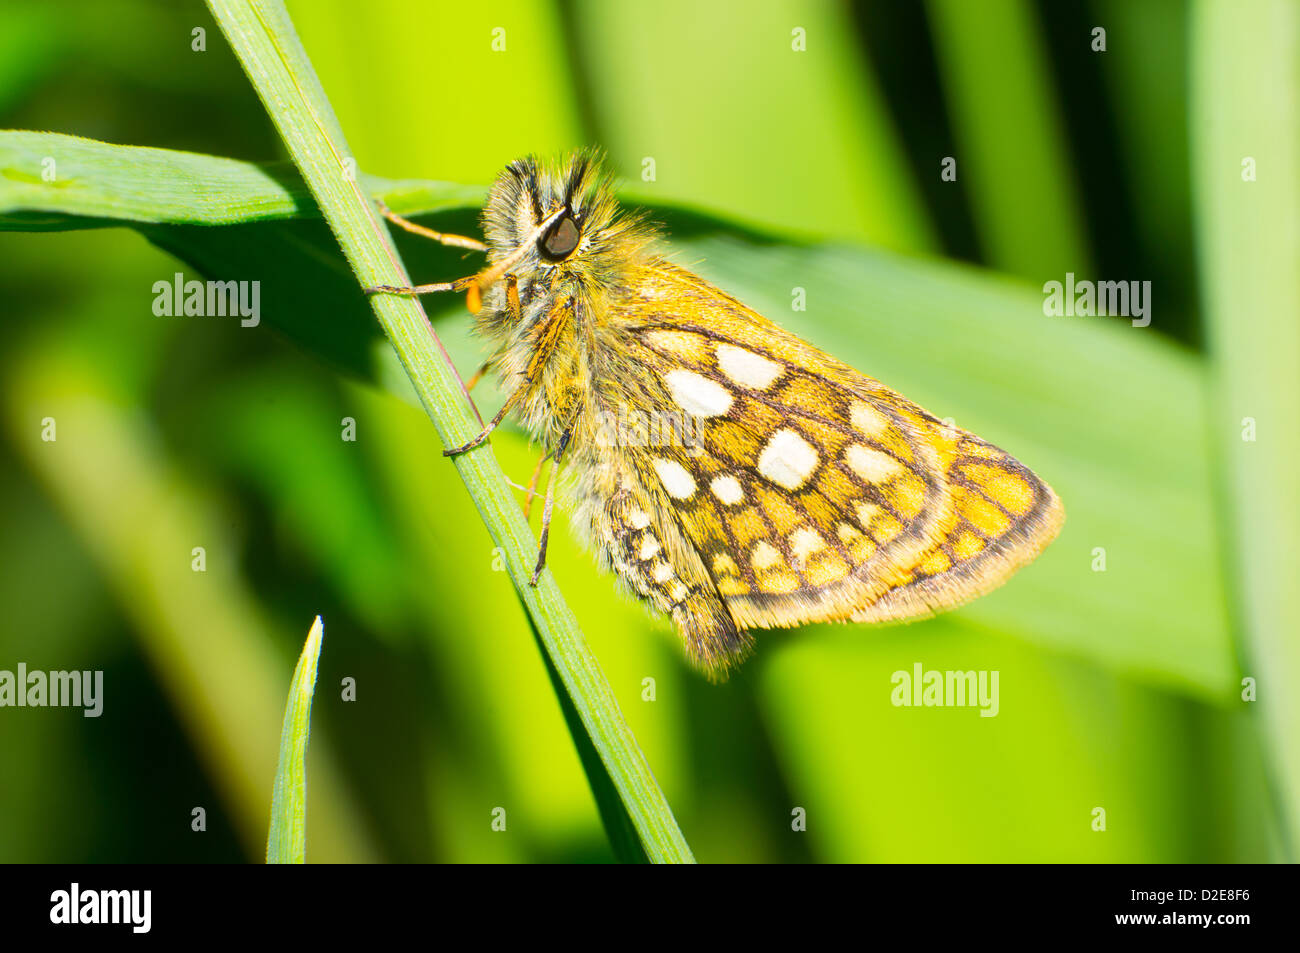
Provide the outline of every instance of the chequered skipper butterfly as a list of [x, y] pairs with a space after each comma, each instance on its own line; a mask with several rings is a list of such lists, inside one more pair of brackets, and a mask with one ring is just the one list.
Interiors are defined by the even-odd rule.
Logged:
[[[471, 443], [445, 452], [461, 453], [485, 442], [507, 412], [514, 412], [545, 449], [548, 457], [569, 474], [577, 525], [632, 592], [673, 619], [693, 663], [720, 679], [752, 649], [750, 629], [824, 621], [884, 622], [931, 615], [987, 593], [1039, 554], [1058, 532], [1065, 513], [1050, 486], [1001, 449], [939, 420], [895, 392], [806, 343], [656, 251], [657, 231], [640, 216], [622, 214], [596, 153], [584, 150], [550, 166], [529, 157], [509, 164], [491, 190], [482, 218], [487, 243], [434, 232], [382, 209], [399, 226], [449, 244], [486, 251], [490, 265], [477, 275], [444, 284], [369, 289], [400, 294], [466, 290], [478, 331], [494, 348], [485, 366], [500, 375], [508, 395], [504, 408]], [[610, 420], [685, 420], [695, 440], [646, 439], [644, 426], [610, 428]], [[548, 484], [535, 582], [544, 565], [555, 480]]]

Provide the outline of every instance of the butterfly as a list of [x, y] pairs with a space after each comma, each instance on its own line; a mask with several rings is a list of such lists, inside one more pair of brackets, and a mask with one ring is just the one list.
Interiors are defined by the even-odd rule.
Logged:
[[[432, 231], [380, 207], [391, 222], [444, 243], [487, 252], [488, 267], [458, 282], [366, 289], [372, 293], [416, 294], [463, 290], [491, 354], [481, 371], [497, 373], [508, 396], [500, 412], [473, 441], [444, 453], [464, 453], [484, 443], [507, 414], [514, 414], [545, 450], [533, 480], [548, 457], [563, 470], [576, 528], [632, 593], [672, 619], [691, 662], [718, 681], [753, 649], [752, 630], [826, 621], [887, 622], [928, 616], [986, 594], [1039, 554], [1057, 534], [1065, 516], [1061, 501], [1046, 483], [1005, 451], [930, 414], [888, 387], [810, 345], [665, 256], [659, 231], [642, 214], [621, 210], [598, 152], [585, 149], [548, 164], [530, 156], [510, 163], [496, 179], [481, 217], [486, 243]], [[548, 483], [534, 584], [543, 569], [556, 480]]]

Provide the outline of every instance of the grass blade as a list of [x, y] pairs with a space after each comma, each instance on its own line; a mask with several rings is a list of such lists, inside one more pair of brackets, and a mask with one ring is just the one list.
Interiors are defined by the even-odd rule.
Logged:
[[1300, 591], [1295, 584], [1300, 575], [1300, 485], [1294, 475], [1300, 459], [1300, 433], [1293, 422], [1300, 407], [1300, 382], [1294, 366], [1300, 350], [1300, 327], [1295, 318], [1297, 283], [1295, 264], [1300, 258], [1300, 185], [1294, 175], [1300, 156], [1295, 117], [1300, 105], [1299, 7], [1287, 0], [1253, 4], [1247, 17], [1238, 4], [1206, 0], [1195, 7], [1192, 34], [1192, 131], [1198, 243], [1219, 395], [1209, 424], [1220, 451], [1227, 498], [1225, 536], [1233, 542], [1236, 627], [1245, 674], [1258, 681], [1258, 718], [1273, 765], [1274, 799], [1291, 862], [1300, 854], [1300, 696], [1292, 689], [1300, 675]]
[[[177, 150], [110, 144], [65, 134], [20, 130], [0, 131], [0, 228], [5, 230], [42, 231], [103, 226], [163, 224], [209, 226], [246, 224], [319, 214], [305, 183], [291, 162], [256, 163]], [[422, 210], [479, 207], [484, 189], [448, 183], [396, 181], [357, 174], [369, 190], [399, 212], [415, 204]]]
[[[276, 741], [267, 728], [283, 717], [283, 664], [275, 649], [274, 631], [255, 593], [235, 570], [227, 518], [212, 494], [189, 485], [180, 466], [157, 435], [129, 410], [134, 397], [114, 378], [102, 349], [87, 352], [71, 335], [52, 334], [22, 360], [8, 363], [2, 381], [5, 432], [11, 446], [87, 547], [123, 606], [142, 653], [154, 669], [229, 814], [249, 859], [265, 855], [267, 794], [277, 765]], [[354, 819], [357, 808], [323, 737], [315, 750], [314, 815], [319, 826], [312, 853], [318, 861], [366, 863], [376, 859], [375, 845]], [[59, 421], [78, 421], [78, 438], [45, 443], [29, 422], [47, 415]], [[195, 572], [191, 547], [202, 546], [210, 565]]]
[[267, 863], [304, 863], [306, 832], [306, 755], [310, 729], [310, 716], [319, 656], [323, 639], [323, 623], [318, 615], [312, 625], [295, 670], [285, 710], [272, 803], [266, 855]]
[[[410, 284], [383, 225], [353, 173], [348, 147], [282, 3], [244, 0], [209, 0], [209, 7], [262, 100], [362, 287]], [[631, 816], [649, 858], [657, 862], [691, 862], [694, 858], [596, 660], [549, 572], [544, 573], [536, 588], [527, 585], [538, 546], [489, 446], [455, 457], [455, 463], [504, 559], [508, 572], [627, 812]], [[378, 295], [371, 304], [445, 446], [459, 446], [478, 432], [464, 389], [418, 301]], [[592, 787], [600, 797], [601, 784]]]
[[928, 4], [940, 68], [958, 145], [958, 173], [967, 182], [985, 259], [999, 269], [1024, 276], [1036, 283], [1063, 276], [1066, 270], [1088, 275], [1091, 267], [1060, 113], [1052, 94], [1049, 71], [1041, 51], [1040, 29], [1029, 0], [994, 0], [976, 4], [957, 0], [931, 0]]

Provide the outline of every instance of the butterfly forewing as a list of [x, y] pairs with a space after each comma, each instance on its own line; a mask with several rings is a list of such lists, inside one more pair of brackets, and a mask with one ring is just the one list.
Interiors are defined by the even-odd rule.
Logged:
[[644, 450], [683, 528], [736, 621], [743, 626], [768, 626], [842, 617], [901, 582], [910, 566], [930, 547], [949, 518], [951, 502], [938, 454], [918, 426], [927, 422], [891, 392], [823, 354], [688, 273], [665, 266], [647, 271], [635, 297], [676, 302], [674, 309], [637, 308], [630, 329], [636, 355], [662, 384], [664, 401], [695, 417], [699, 439], [694, 446], [653, 445]]
[[[644, 451], [680, 525], [733, 618], [741, 627], [783, 625], [853, 616], [881, 620], [923, 614], [992, 587], [1009, 572], [1007, 554], [1023, 552], [1055, 498], [1031, 473], [1000, 451], [939, 422], [892, 391], [811, 347], [691, 274], [666, 265], [645, 271], [632, 299], [639, 302], [628, 316], [634, 354], [662, 385], [663, 400], [690, 414], [699, 426], [695, 445], [653, 444]], [[673, 302], [673, 307], [649, 307], [655, 301]]]
[[852, 614], [855, 622], [879, 622], [921, 616], [957, 606], [997, 587], [1019, 568], [1033, 559], [1058, 532], [1065, 513], [1057, 497], [1034, 473], [1005, 452], [965, 432], [959, 432], [952, 450], [945, 454], [947, 481], [952, 489], [953, 509], [935, 544], [915, 563], [905, 579], [874, 602]]

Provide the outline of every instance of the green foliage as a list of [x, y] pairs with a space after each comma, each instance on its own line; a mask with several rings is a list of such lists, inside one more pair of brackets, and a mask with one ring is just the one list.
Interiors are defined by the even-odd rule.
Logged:
[[321, 619], [318, 615], [312, 625], [295, 669], [284, 714], [278, 763], [272, 800], [266, 854], [267, 863], [304, 863], [306, 851], [306, 818], [307, 800], [306, 755], [310, 731], [311, 706], [324, 631]]
[[1200, 4], [1193, 24], [1195, 185], [1200, 213], [1198, 239], [1214, 360], [1215, 393], [1209, 428], [1220, 446], [1225, 509], [1222, 517], [1238, 582], [1235, 606], [1245, 671], [1258, 685], [1261, 727], [1270, 746], [1282, 829], [1289, 832], [1289, 860], [1300, 857], [1300, 697], [1286, 688], [1300, 678], [1300, 595], [1295, 584], [1300, 572], [1295, 540], [1300, 537], [1300, 482], [1293, 477], [1300, 454], [1300, 434], [1294, 424], [1294, 411], [1300, 407], [1300, 327], [1295, 318], [1295, 262], [1300, 260], [1300, 185], [1290, 172], [1300, 161], [1300, 140], [1294, 111], [1300, 98], [1300, 58], [1294, 40], [1300, 28], [1300, 11], [1294, 3], [1263, 3], [1255, 16], [1243, 18], [1233, 4], [1215, 1]]
[[[14, 612], [3, 654], [52, 667], [110, 667], [139, 700], [137, 715], [114, 706], [85, 738], [55, 721], [0, 719], [0, 747], [33, 771], [0, 788], [0, 818], [32, 818], [31, 830], [0, 829], [6, 859], [251, 858], [261, 855], [286, 671], [308, 610], [332, 619], [321, 683], [357, 676], [359, 701], [317, 696], [312, 754], [312, 860], [639, 860], [638, 805], [621, 792], [562, 671], [553, 634], [582, 632], [609, 685], [603, 703], [644, 751], [645, 776], [702, 860], [1191, 861], [1293, 858], [1297, 717], [1283, 686], [1294, 679], [1296, 482], [1295, 380], [1287, 262], [1296, 259], [1295, 153], [1293, 14], [1284, 2], [1244, 19], [1227, 2], [1104, 4], [1111, 49], [1093, 61], [1100, 83], [1072, 74], [1046, 8], [999, 2], [982, 21], [949, 2], [926, 4], [940, 108], [910, 87], [925, 57], [889, 58], [889, 16], [802, 5], [668, 5], [648, 24], [612, 3], [370, 4], [362, 21], [344, 0], [289, 4], [337, 116], [305, 112], [285, 163], [278, 137], [212, 22], [204, 55], [171, 50], [193, 17], [123, 0], [135, 46], [127, 53], [90, 41], [97, 10], [66, 24], [40, 7], [0, 11], [0, 39], [19, 38], [0, 78], [5, 125], [82, 133], [0, 132], [0, 266], [10, 312], [0, 333], [4, 535], [0, 597]], [[419, 405], [432, 406], [444, 442], [473, 424], [414, 313], [375, 312], [358, 288], [388, 266], [350, 238], [368, 193], [438, 229], [473, 234], [484, 184], [510, 158], [592, 142], [607, 146], [626, 198], [665, 223], [674, 258], [842, 359], [1016, 454], [1057, 488], [1068, 516], [1060, 539], [1002, 589], [952, 614], [904, 627], [818, 626], [760, 634], [758, 653], [726, 687], [707, 686], [679, 661], [670, 628], [620, 597], [558, 524], [552, 531], [553, 627], [534, 627], [514, 585], [532, 541], [495, 463], [521, 483], [534, 463], [522, 433], [503, 427], [468, 476], [443, 459]], [[1041, 280], [1092, 270], [1091, 278], [1157, 278], [1155, 323], [1043, 315]], [[152, 315], [150, 289], [174, 275], [262, 281], [262, 325]], [[1000, 713], [893, 706], [891, 678], [924, 667], [1001, 673]], [[396, 246], [416, 281], [469, 274], [479, 259], [400, 234]], [[481, 359], [459, 300], [428, 300], [435, 331], [462, 372]], [[172, 755], [170, 772], [144, 782], [82, 754], [132, 751], [125, 737]], [[929, 256], [959, 235], [963, 204], [984, 269]], [[1083, 138], [1112, 148], [1108, 173], [1130, 198], [1097, 191], [1097, 152], [1078, 148]], [[204, 839], [176, 840], [193, 803], [208, 804], [216, 829]], [[86, 75], [104, 78], [102, 121], [82, 122]], [[1076, 110], [1080, 100], [1116, 114], [1115, 142]], [[86, 816], [79, 843], [50, 841], [69, 810]], [[931, 185], [946, 154], [959, 154], [959, 182]], [[1159, 35], [1159, 69], [1149, 68], [1136, 35]], [[1261, 717], [1241, 697], [1242, 676], [1258, 680]], [[500, 405], [490, 386], [474, 396], [484, 416]], [[336, 174], [341, 156], [356, 157], [356, 184]], [[1259, 182], [1241, 181], [1242, 156], [1257, 158]], [[806, 29], [807, 52], [791, 49], [791, 20]], [[43, 418], [59, 420], [59, 442], [39, 439]], [[283, 91], [320, 106], [315, 83]], [[496, 806], [509, 812], [508, 833], [488, 827]], [[303, 68], [298, 48], [279, 50], [290, 72]], [[404, 36], [426, 37], [421, 56], [400, 48]], [[210, 565], [193, 573], [190, 551], [202, 545]], [[1257, 421], [1258, 441], [1242, 442], [1242, 418]], [[356, 442], [339, 440], [341, 419], [356, 421]], [[491, 499], [483, 514], [461, 478]]]
[[[928, 408], [1007, 447], [1048, 478], [1067, 503], [1067, 522], [1061, 538], [1016, 584], [963, 610], [970, 622], [1070, 651], [1161, 684], [1178, 686], [1226, 701], [1238, 677], [1227, 630], [1210, 493], [1209, 447], [1201, 422], [1205, 411], [1205, 372], [1195, 361], [1163, 339], [1098, 319], [1045, 318], [1040, 293], [1017, 283], [944, 263], [915, 260], [838, 244], [790, 244], [713, 217], [660, 206], [653, 213], [670, 224], [674, 250], [692, 259], [716, 283], [836, 355], [899, 388]], [[294, 187], [251, 169], [233, 178], [248, 184], [227, 194], [237, 207], [285, 209], [281, 214], [225, 229], [168, 228], [166, 204], [143, 189], [119, 209], [122, 222], [150, 221], [145, 235], [210, 277], [254, 276], [264, 281], [266, 320], [311, 352], [407, 397], [410, 383], [383, 365], [368, 302], [329, 254], [332, 238], [310, 215], [289, 210]], [[465, 221], [446, 207], [477, 190], [436, 183], [370, 183], [384, 200], [447, 231]], [[433, 299], [435, 323], [462, 367], [474, 364], [467, 317], [459, 299]], [[1123, 572], [1089, 573], [1087, 599], [1079, 598], [1079, 568], [1095, 561], [1091, 540], [1106, 540], [1107, 560], [1123, 559]], [[418, 261], [420, 273], [455, 270], [457, 258], [433, 253]], [[1134, 606], [1145, 603], [1143, 639], [1133, 639]], [[25, 151], [59, 151], [61, 142], [23, 143]], [[803, 287], [807, 310], [793, 310], [791, 290]], [[1132, 406], [1143, 402], [1144, 427], [1131, 427]], [[1058, 606], [1074, 598], [1080, 603], [1063, 619]], [[1101, 386], [1115, 366], [1132, 371]], [[328, 301], [329, 323], [318, 320]]]

